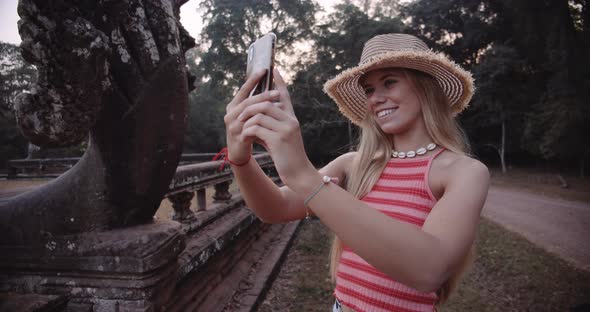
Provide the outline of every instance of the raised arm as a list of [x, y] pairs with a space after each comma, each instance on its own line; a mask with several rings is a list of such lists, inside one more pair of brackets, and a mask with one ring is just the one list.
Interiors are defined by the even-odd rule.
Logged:
[[[284, 113], [283, 108], [295, 117], [291, 105], [276, 104], [290, 100], [284, 82], [277, 71], [275, 75], [277, 82], [278, 90], [262, 93], [256, 96], [248, 97], [250, 91], [261, 77], [264, 71], [255, 74], [245, 82], [231, 102], [227, 105], [224, 120], [226, 127], [226, 136], [229, 153], [228, 158], [232, 164], [232, 168], [241, 192], [247, 204], [262, 221], [269, 223], [280, 223], [303, 218], [306, 210], [303, 204], [304, 199], [286, 186], [279, 188], [265, 174], [257, 163], [251, 157], [253, 141], [258, 137], [244, 135], [243, 130], [250, 121], [266, 117], [272, 113]], [[320, 170], [322, 174], [337, 178], [344, 182], [344, 170], [346, 163], [352, 159], [354, 153], [348, 153], [337, 158]], [[245, 164], [240, 167], [233, 164]], [[266, 115], [260, 110], [267, 110]]]
[[[451, 276], [468, 251], [474, 239], [480, 215], [487, 193], [489, 181], [488, 169], [478, 161], [465, 157], [448, 169], [449, 177], [444, 183], [444, 193], [432, 210], [422, 228], [395, 219], [389, 218], [340, 188], [328, 185], [309, 202], [310, 207], [326, 226], [332, 230], [344, 243], [374, 267], [400, 282], [423, 292], [429, 292], [437, 290], [443, 282]], [[295, 192], [308, 195], [322, 180], [318, 171], [304, 170], [297, 176], [286, 180]]]
[[[265, 174], [255, 161], [251, 160], [244, 166], [232, 166], [233, 171], [241, 193], [247, 204], [263, 222], [270, 223], [282, 223], [300, 219], [306, 216], [306, 209], [303, 204], [304, 198], [292, 190], [287, 186], [277, 187]], [[357, 152], [351, 152], [342, 155], [332, 161], [323, 168], [319, 170], [320, 174], [336, 178], [341, 186], [345, 179], [345, 169], [352, 160]]]

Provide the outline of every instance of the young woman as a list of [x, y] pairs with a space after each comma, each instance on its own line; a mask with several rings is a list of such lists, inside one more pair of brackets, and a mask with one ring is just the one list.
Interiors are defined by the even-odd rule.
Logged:
[[[387, 34], [374, 37], [365, 44], [359, 65], [345, 71], [325, 84], [324, 89], [336, 102], [342, 114], [361, 127], [362, 133], [358, 150], [340, 156], [318, 171], [306, 156], [299, 126], [284, 82], [279, 72], [275, 72], [276, 90], [247, 98], [262, 72], [247, 81], [228, 105], [225, 120], [227, 129], [228, 157], [245, 201], [262, 221], [272, 223], [287, 222], [315, 214], [336, 236], [332, 252], [332, 274], [336, 281], [334, 311], [435, 311], [437, 304], [445, 300], [469, 261], [480, 215], [488, 191], [489, 173], [483, 164], [467, 156], [462, 134], [453, 117], [466, 107], [473, 93], [473, 81], [470, 75], [443, 55], [433, 52], [418, 38], [403, 34]], [[253, 140], [261, 142], [270, 153], [284, 186], [278, 188], [250, 158]]]

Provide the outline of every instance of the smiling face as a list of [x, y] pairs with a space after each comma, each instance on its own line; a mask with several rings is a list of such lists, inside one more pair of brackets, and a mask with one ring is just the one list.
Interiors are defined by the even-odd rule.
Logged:
[[402, 69], [394, 68], [385, 68], [371, 71], [363, 76], [359, 82], [364, 90], [366, 95], [367, 114], [370, 114], [384, 132], [390, 134], [398, 134], [407, 131], [413, 127], [423, 125], [421, 105], [410, 82]]

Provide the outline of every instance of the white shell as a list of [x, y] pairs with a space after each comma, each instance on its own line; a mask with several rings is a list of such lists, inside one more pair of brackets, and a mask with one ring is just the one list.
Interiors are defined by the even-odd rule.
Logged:
[[406, 155], [408, 158], [412, 158], [416, 156], [416, 152], [412, 151], [408, 151]]
[[393, 151], [392, 153], [392, 157], [395, 158], [399, 157], [398, 156], [398, 152], [397, 151]]
[[399, 158], [403, 158], [402, 159], [406, 157], [406, 154], [403, 152], [399, 152], [398, 155]]
[[424, 155], [427, 151], [427, 149], [423, 147], [419, 148], [416, 152], [417, 155]]
[[429, 151], [434, 150], [436, 148], [436, 144], [432, 143], [431, 143], [427, 145], [426, 149]]

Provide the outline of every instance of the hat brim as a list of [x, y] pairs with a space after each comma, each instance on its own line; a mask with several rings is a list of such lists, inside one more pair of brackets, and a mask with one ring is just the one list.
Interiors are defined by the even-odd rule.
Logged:
[[442, 54], [431, 51], [394, 51], [381, 54], [360, 65], [344, 71], [324, 84], [324, 90], [337, 104], [341, 113], [359, 126], [366, 113], [366, 97], [364, 91], [359, 83], [359, 78], [366, 73], [379, 68], [394, 67], [414, 69], [427, 73], [436, 79], [446, 95], [453, 114], [458, 114], [467, 107], [475, 91], [473, 78], [470, 72], [466, 71]]

